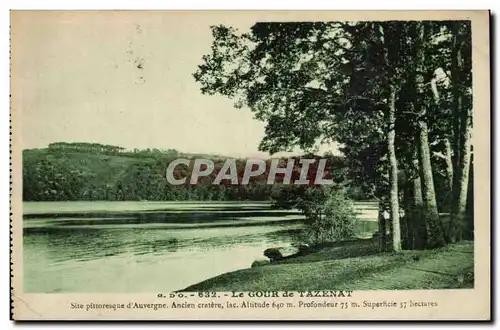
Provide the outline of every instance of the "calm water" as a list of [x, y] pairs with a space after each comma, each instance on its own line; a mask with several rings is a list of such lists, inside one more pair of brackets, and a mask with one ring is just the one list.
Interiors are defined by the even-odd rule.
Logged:
[[[297, 239], [296, 233], [301, 227], [301, 215], [295, 211], [270, 210], [267, 203], [208, 203], [120, 202], [26, 202], [24, 206], [24, 290], [28, 292], [165, 292], [181, 289], [206, 279], [226, 272], [249, 267], [254, 260], [264, 258], [263, 252], [267, 247], [289, 246]], [[359, 205], [363, 218], [369, 220], [374, 217], [373, 205]], [[364, 222], [360, 231], [366, 232], [373, 231], [376, 226], [375, 222]]]

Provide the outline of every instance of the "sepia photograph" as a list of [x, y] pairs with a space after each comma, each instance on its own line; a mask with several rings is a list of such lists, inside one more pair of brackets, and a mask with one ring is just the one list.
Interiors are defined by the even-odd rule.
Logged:
[[[356, 12], [34, 11], [11, 11], [12, 217], [13, 319], [233, 319], [261, 319], [313, 319], [406, 319], [445, 318], [490, 319], [489, 112], [489, 12]], [[456, 299], [474, 299], [468, 313], [456, 308]], [[43, 303], [53, 298], [53, 311]]]

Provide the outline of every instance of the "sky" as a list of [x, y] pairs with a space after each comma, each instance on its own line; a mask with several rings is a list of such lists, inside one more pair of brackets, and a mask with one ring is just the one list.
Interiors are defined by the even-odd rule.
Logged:
[[[258, 145], [264, 134], [265, 124], [256, 120], [249, 109], [237, 109], [233, 107], [233, 101], [221, 96], [202, 95], [198, 84], [191, 75], [202, 62], [202, 55], [209, 53], [212, 40], [210, 25], [224, 23], [245, 31], [255, 22], [236, 15], [210, 15], [152, 12], [49, 12], [43, 13], [28, 12], [12, 16], [12, 74], [21, 95], [19, 107], [22, 113], [22, 148], [42, 148], [53, 142], [93, 142], [121, 146], [129, 149], [138, 148], [176, 149], [183, 152], [210, 153], [229, 156], [262, 157], [268, 155], [258, 151]], [[331, 150], [332, 146], [324, 146], [321, 151]]]

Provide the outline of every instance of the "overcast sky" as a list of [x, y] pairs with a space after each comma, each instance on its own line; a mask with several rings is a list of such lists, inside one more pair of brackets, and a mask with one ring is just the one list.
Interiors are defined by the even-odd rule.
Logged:
[[52, 142], [95, 142], [133, 148], [174, 148], [180, 151], [252, 157], [266, 155], [257, 151], [258, 145], [264, 134], [264, 123], [255, 120], [249, 109], [234, 109], [232, 101], [223, 97], [202, 95], [192, 75], [201, 61], [202, 55], [209, 52], [212, 39], [209, 25], [224, 23], [246, 30], [255, 22], [231, 15], [202, 19], [198, 16], [158, 13], [122, 13], [117, 14], [107, 13], [67, 13], [25, 14], [12, 17], [13, 37], [22, 42], [17, 44], [15, 74], [22, 88], [23, 148], [43, 147]]

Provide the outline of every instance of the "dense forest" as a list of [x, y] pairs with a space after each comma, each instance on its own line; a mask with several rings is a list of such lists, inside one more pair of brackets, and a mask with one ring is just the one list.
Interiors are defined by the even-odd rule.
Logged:
[[[269, 186], [266, 182], [269, 168], [247, 185], [233, 185], [227, 180], [223, 180], [219, 186], [211, 184], [226, 158], [221, 156], [183, 153], [172, 149], [137, 149], [129, 151], [122, 147], [105, 145], [94, 143], [61, 143], [50, 144], [48, 148], [23, 150], [23, 200], [28, 201], [77, 201], [81, 200], [136, 201], [144, 200], [157, 201], [186, 201], [190, 200], [211, 201], [234, 201], [243, 200], [266, 201], [273, 200], [277, 206], [292, 207], [290, 201], [303, 193], [306, 188], [325, 189], [318, 186], [284, 186], [281, 182], [283, 176], [277, 175], [275, 184]], [[189, 159], [204, 158], [213, 160], [215, 164], [214, 172], [208, 177], [199, 179], [198, 184], [192, 185], [187, 181], [185, 185], [176, 186], [169, 184], [165, 177], [165, 171], [170, 162], [181, 157]], [[367, 200], [371, 197], [364, 193], [362, 186], [349, 179], [347, 162], [344, 157], [327, 154], [325, 176], [333, 179], [335, 188], [343, 190], [349, 198], [356, 200]], [[189, 178], [192, 169], [179, 164], [180, 173], [176, 173], [179, 178]], [[237, 167], [240, 179], [247, 159], [237, 159]], [[446, 190], [438, 190], [438, 197], [444, 201], [439, 205], [446, 205], [447, 194]], [[300, 172], [300, 168], [295, 168], [291, 177], [296, 179]], [[321, 157], [309, 154], [296, 158], [306, 158], [313, 159]], [[314, 178], [314, 169], [312, 165], [308, 177]], [[437, 182], [446, 183], [442, 178], [436, 177]], [[448, 212], [445, 208], [440, 212]]]
[[[264, 173], [250, 181], [248, 185], [232, 185], [229, 180], [223, 180], [220, 185], [212, 184], [226, 158], [214, 155], [198, 155], [181, 153], [175, 150], [139, 149], [128, 151], [121, 147], [89, 143], [54, 143], [43, 149], [31, 149], [23, 151], [23, 198], [27, 201], [55, 201], [100, 200], [120, 201], [135, 200], [168, 201], [199, 200], [229, 201], [246, 200], [263, 201], [273, 199], [278, 200], [282, 189], [282, 178], [279, 174], [273, 186], [266, 183], [269, 167], [269, 161]], [[200, 178], [197, 184], [190, 184], [188, 179], [184, 185], [176, 186], [169, 184], [166, 179], [166, 168], [171, 161], [181, 157], [190, 159], [203, 158], [214, 160], [215, 168], [210, 176]], [[325, 175], [333, 178], [336, 186], [347, 190], [349, 195], [356, 199], [363, 199], [360, 188], [352, 187], [345, 178], [346, 165], [344, 158], [327, 155]], [[176, 174], [180, 178], [184, 177], [189, 178], [192, 167], [178, 164]], [[236, 163], [240, 179], [246, 164], [246, 159], [238, 159]], [[308, 177], [315, 176], [314, 168], [312, 164]], [[293, 176], [300, 175], [300, 168], [295, 168]], [[308, 154], [306, 158], [319, 158]]]
[[[255, 24], [247, 31], [239, 31], [233, 27], [221, 25], [212, 27], [213, 45], [193, 75], [200, 85], [201, 92], [208, 95], [221, 95], [234, 100], [236, 107], [250, 109], [258, 119], [266, 123], [266, 134], [259, 149], [272, 153], [298, 147], [306, 150], [318, 142], [336, 141], [341, 144], [348, 170], [346, 174], [352, 184], [362, 187], [365, 196], [379, 201], [379, 230], [382, 242], [389, 241], [392, 250], [434, 248], [473, 236], [473, 204], [472, 187], [473, 149], [471, 141], [472, 123], [472, 49], [470, 21], [366, 21], [362, 22], [265, 22]], [[447, 222], [440, 216], [440, 212], [450, 212]], [[318, 223], [322, 223], [325, 210], [320, 210]], [[390, 213], [390, 222], [383, 215], [384, 210]]]

